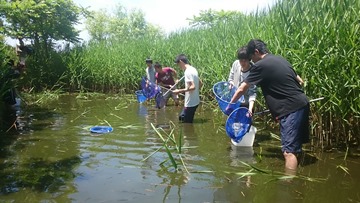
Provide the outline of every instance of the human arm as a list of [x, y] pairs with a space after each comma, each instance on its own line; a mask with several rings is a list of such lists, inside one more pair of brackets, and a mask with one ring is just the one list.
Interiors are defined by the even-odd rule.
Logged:
[[248, 97], [249, 103], [249, 112], [252, 116], [253, 112], [253, 109], [257, 94], [256, 92], [257, 90], [256, 85], [251, 85], [248, 90], [248, 94], [249, 98]]
[[177, 89], [173, 90], [173, 93], [177, 94], [182, 93], [186, 93], [184, 92], [195, 90], [196, 88], [196, 87], [193, 81], [189, 81], [188, 83], [187, 81], [187, 88], [181, 89]]
[[230, 102], [230, 103], [234, 103], [239, 100], [240, 97], [245, 94], [248, 89], [250, 86], [251, 85], [246, 82], [242, 82], [232, 98]]
[[230, 85], [229, 86], [230, 90], [235, 84], [234, 82], [235, 78], [235, 74], [237, 67], [238, 69], [239, 63], [237, 59], [232, 65], [231, 69], [230, 70], [229, 76], [228, 77], [228, 81]]
[[296, 79], [299, 83], [301, 86], [305, 83], [304, 82], [300, 76], [298, 75], [297, 74]]
[[253, 114], [253, 109], [255, 101], [256, 100], [251, 100], [253, 101], [249, 101], [249, 109], [248, 109], [251, 117]]

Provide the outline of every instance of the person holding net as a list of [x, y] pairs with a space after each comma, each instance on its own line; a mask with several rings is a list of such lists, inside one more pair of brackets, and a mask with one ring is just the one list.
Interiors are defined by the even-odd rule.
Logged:
[[[248, 77], [252, 64], [250, 61], [251, 59], [248, 53], [247, 52], [247, 48], [248, 47], [244, 46], [237, 50], [237, 57], [238, 59], [234, 61], [229, 74], [228, 81], [230, 85], [229, 86], [230, 89], [234, 87], [238, 88], [241, 83], [242, 82]], [[248, 108], [250, 116], [252, 116], [254, 104], [256, 99], [256, 85], [251, 85], [247, 91], [244, 95], [245, 98], [242, 101], [240, 106]]]
[[298, 76], [290, 63], [285, 59], [283, 57], [270, 54], [265, 43], [261, 40], [257, 39], [251, 39], [247, 46], [247, 52], [255, 63], [251, 70], [249, 75], [241, 84], [231, 100], [233, 102], [238, 100], [247, 90], [252, 85], [257, 85], [261, 87], [267, 105], [274, 119], [278, 121], [280, 125], [281, 142], [283, 155], [285, 159], [285, 170], [287, 174], [295, 175], [298, 164], [297, 156], [302, 152], [302, 144], [309, 142], [309, 114], [310, 108], [308, 99], [301, 87]]
[[154, 66], [155, 68], [156, 73], [155, 76], [156, 80], [156, 84], [161, 86], [164, 90], [161, 90], [167, 93], [163, 95], [165, 102], [166, 107], [168, 102], [168, 101], [171, 96], [174, 101], [176, 106], [180, 105], [179, 104], [179, 99], [178, 94], [174, 94], [172, 90], [176, 88], [175, 86], [175, 82], [177, 83], [178, 81], [176, 80], [177, 76], [177, 73], [173, 68], [167, 67], [162, 68], [162, 65], [158, 62], [156, 62]]
[[177, 89], [172, 92], [176, 94], [183, 93], [185, 93], [184, 107], [182, 111], [179, 116], [179, 120], [182, 122], [187, 123], [193, 123], [195, 112], [200, 102], [199, 92], [202, 85], [202, 82], [199, 77], [197, 71], [194, 67], [190, 65], [189, 61], [186, 55], [182, 54], [181, 54], [176, 57], [175, 62], [184, 72], [185, 82], [185, 88], [183, 89]]

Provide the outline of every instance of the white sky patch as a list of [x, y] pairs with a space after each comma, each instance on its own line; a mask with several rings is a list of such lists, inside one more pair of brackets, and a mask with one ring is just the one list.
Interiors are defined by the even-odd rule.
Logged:
[[[192, 18], [200, 13], [200, 11], [212, 9], [218, 11], [222, 10], [231, 11], [239, 11], [245, 13], [249, 13], [258, 9], [262, 10], [270, 6], [274, 5], [277, 0], [207, 0], [184, 0], [180, 1], [168, 0], [73, 0], [74, 3], [80, 6], [87, 8], [90, 10], [95, 10], [105, 9], [111, 12], [115, 9], [116, 5], [121, 5], [129, 11], [133, 9], [141, 9], [145, 14], [146, 21], [152, 24], [157, 25], [163, 29], [167, 33], [173, 32], [182, 28], [186, 28], [189, 24], [188, 18]], [[83, 24], [80, 24], [76, 26], [80, 31], [81, 29], [80, 38], [86, 40], [90, 38]], [[8, 44], [13, 44], [13, 42]]]
[[117, 5], [120, 4], [125, 7], [129, 11], [132, 9], [140, 9], [145, 13], [145, 17], [148, 22], [160, 26], [167, 33], [177, 30], [184, 27], [187, 27], [189, 23], [186, 19], [199, 14], [201, 10], [208, 10], [210, 9], [219, 11], [222, 10], [226, 10], [239, 11], [245, 13], [249, 13], [256, 10], [257, 8], [262, 9], [267, 8], [275, 3], [277, 0], [200, 0], [184, 0], [180, 1], [168, 0], [74, 0], [75, 3], [84, 7], [88, 7], [92, 10], [106, 9], [110, 11]]

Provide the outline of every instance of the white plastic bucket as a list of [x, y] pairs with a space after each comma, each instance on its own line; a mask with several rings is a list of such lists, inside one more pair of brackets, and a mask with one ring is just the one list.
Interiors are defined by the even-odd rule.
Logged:
[[241, 146], [248, 147], [252, 147], [254, 142], [255, 136], [255, 135], [257, 131], [256, 127], [252, 126], [251, 125], [249, 132], [244, 135], [241, 141], [238, 142], [238, 143], [234, 141], [231, 138], [231, 143], [235, 146]]

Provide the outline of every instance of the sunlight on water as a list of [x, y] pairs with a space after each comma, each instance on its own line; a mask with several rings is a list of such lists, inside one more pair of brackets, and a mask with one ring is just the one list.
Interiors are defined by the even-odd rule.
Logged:
[[[256, 134], [254, 147], [237, 147], [232, 145], [224, 130], [225, 116], [221, 114], [214, 114], [203, 106], [198, 109], [194, 124], [179, 124], [177, 120], [181, 108], [171, 106], [159, 110], [154, 108], [154, 104], [139, 104], [134, 100], [124, 100], [115, 98], [94, 97], [86, 101], [78, 100], [73, 96], [65, 96], [47, 107], [32, 109], [24, 109], [24, 130], [19, 134], [5, 134], [1, 142], [0, 165], [1, 169], [0, 176], [0, 202], [173, 202], [327, 202], [360, 201], [359, 193], [360, 179], [358, 171], [360, 167], [359, 157], [353, 156], [344, 161], [344, 153], [309, 153], [298, 170], [301, 177], [290, 181], [283, 179], [285, 175], [275, 175], [283, 172], [283, 161], [279, 141], [271, 138], [268, 132], [261, 131]], [[169, 158], [164, 149], [151, 155], [164, 144], [150, 124], [163, 128], [165, 132], [170, 132], [170, 121], [175, 124], [174, 134], [177, 138], [183, 134], [183, 147], [181, 155], [190, 174], [186, 173], [175, 152], [173, 155], [179, 163], [179, 171], [175, 171], [168, 160], [163, 166], [159, 165]], [[112, 133], [100, 134], [90, 133], [89, 128], [96, 125], [111, 125], [114, 129]], [[244, 163], [251, 164], [254, 168], [244, 165]]]

